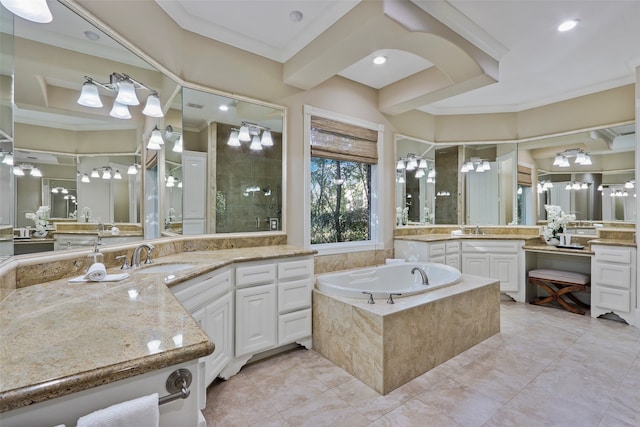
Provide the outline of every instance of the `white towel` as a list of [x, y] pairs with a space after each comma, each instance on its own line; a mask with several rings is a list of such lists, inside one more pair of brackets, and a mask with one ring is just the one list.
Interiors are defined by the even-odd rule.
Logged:
[[85, 275], [85, 279], [92, 281], [100, 281], [104, 279], [106, 275], [106, 266], [102, 263], [93, 263], [87, 271]]
[[[120, 274], [108, 274], [104, 276], [105, 277], [98, 281], [102, 282], [115, 282], [123, 280], [129, 277], [129, 273], [122, 273]], [[92, 281], [84, 275], [82, 275], [68, 280], [71, 283], [84, 283]]]
[[158, 394], [155, 393], [150, 395], [113, 405], [104, 409], [99, 410], [79, 418], [76, 427], [159, 427], [159, 419]]

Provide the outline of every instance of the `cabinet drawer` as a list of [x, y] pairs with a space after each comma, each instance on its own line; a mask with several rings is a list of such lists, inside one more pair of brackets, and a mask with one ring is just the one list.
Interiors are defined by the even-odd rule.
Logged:
[[439, 243], [437, 244], [431, 244], [429, 247], [429, 254], [430, 258], [433, 257], [440, 256], [444, 256], [445, 252], [445, 244], [443, 243]]
[[597, 262], [594, 269], [595, 276], [595, 282], [598, 286], [603, 285], [624, 289], [630, 289], [632, 281], [631, 274], [631, 267], [627, 265], [605, 263]]
[[311, 299], [312, 279], [305, 279], [296, 281], [282, 282], [278, 283], [278, 313], [284, 313], [310, 307], [311, 305]]
[[594, 304], [598, 307], [611, 310], [617, 310], [625, 312], [630, 312], [631, 302], [630, 292], [626, 290], [622, 290], [618, 289], [601, 287], [592, 287], [592, 304]]
[[613, 262], [617, 263], [630, 264], [632, 259], [630, 250], [621, 248], [605, 247], [595, 247], [595, 261]]
[[462, 241], [462, 252], [473, 252], [506, 253], [517, 253], [522, 248], [523, 244], [521, 241], [490, 241], [476, 240], [472, 241]]
[[276, 277], [276, 264], [260, 264], [262, 265], [245, 266], [236, 268], [236, 286], [239, 287], [248, 286], [258, 284], [264, 284], [274, 282]]
[[314, 268], [314, 261], [312, 257], [308, 259], [280, 262], [278, 265], [278, 280], [284, 280], [300, 278], [308, 278], [313, 276]]
[[278, 345], [287, 344], [311, 335], [311, 309], [303, 310], [280, 315], [278, 319]]
[[187, 310], [191, 312], [199, 306], [204, 304], [231, 290], [232, 286], [231, 270], [228, 270], [221, 273], [209, 273], [197, 278], [192, 279], [176, 286], [170, 289]]
[[460, 242], [455, 241], [457, 242], [446, 242], [445, 246], [446, 250], [446, 253], [449, 254], [459, 253], [460, 249]]

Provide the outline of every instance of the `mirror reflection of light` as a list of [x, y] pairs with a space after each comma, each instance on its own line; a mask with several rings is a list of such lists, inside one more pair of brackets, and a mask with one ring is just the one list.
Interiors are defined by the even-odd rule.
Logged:
[[139, 294], [139, 292], [135, 289], [131, 289], [127, 291], [129, 292], [128, 293], [130, 300], [135, 300], [138, 298]]
[[149, 354], [154, 354], [160, 352], [161, 342], [160, 340], [152, 340], [147, 343], [148, 351], [149, 349]]

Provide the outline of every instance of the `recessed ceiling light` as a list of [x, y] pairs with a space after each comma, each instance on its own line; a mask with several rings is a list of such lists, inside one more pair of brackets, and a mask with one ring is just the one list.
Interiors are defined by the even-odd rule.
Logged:
[[373, 63], [377, 65], [381, 65], [385, 63], [386, 63], [388, 58], [385, 56], [377, 56], [373, 58]]
[[92, 41], [96, 41], [100, 39], [100, 35], [94, 31], [88, 30], [84, 32], [84, 34], [86, 37], [88, 39]]
[[299, 22], [303, 19], [303, 15], [304, 16], [302, 12], [298, 10], [293, 10], [289, 13], [289, 17], [290, 21], [295, 22]]
[[563, 32], [568, 31], [573, 29], [579, 24], [580, 20], [578, 19], [570, 19], [572, 20], [567, 20], [561, 23], [558, 27], [558, 31]]
[[230, 108], [226, 105], [220, 105], [219, 108], [220, 111], [228, 111], [229, 109]]

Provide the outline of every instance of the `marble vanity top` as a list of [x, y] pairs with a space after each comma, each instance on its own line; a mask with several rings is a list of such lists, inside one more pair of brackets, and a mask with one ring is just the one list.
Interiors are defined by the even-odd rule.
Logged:
[[[18, 288], [10, 292], [0, 304], [0, 413], [76, 392], [205, 356], [214, 350], [214, 345], [173, 295], [168, 287], [231, 263], [291, 256], [309, 255], [316, 252], [285, 245], [272, 246], [177, 253], [158, 258], [154, 263], [187, 262], [195, 266], [169, 276], [165, 273], [143, 273], [139, 270], [129, 270], [129, 278], [119, 282], [68, 283], [70, 277]], [[120, 268], [108, 268], [108, 273], [121, 273]], [[32, 274], [39, 274], [36, 267]]]
[[404, 240], [426, 242], [448, 241], [455, 240], [514, 240], [537, 241], [541, 238], [537, 235], [525, 234], [477, 234], [479, 235], [471, 234], [458, 235], [444, 234], [424, 234], [422, 235], [417, 235], [395, 236], [394, 239], [399, 240]]

